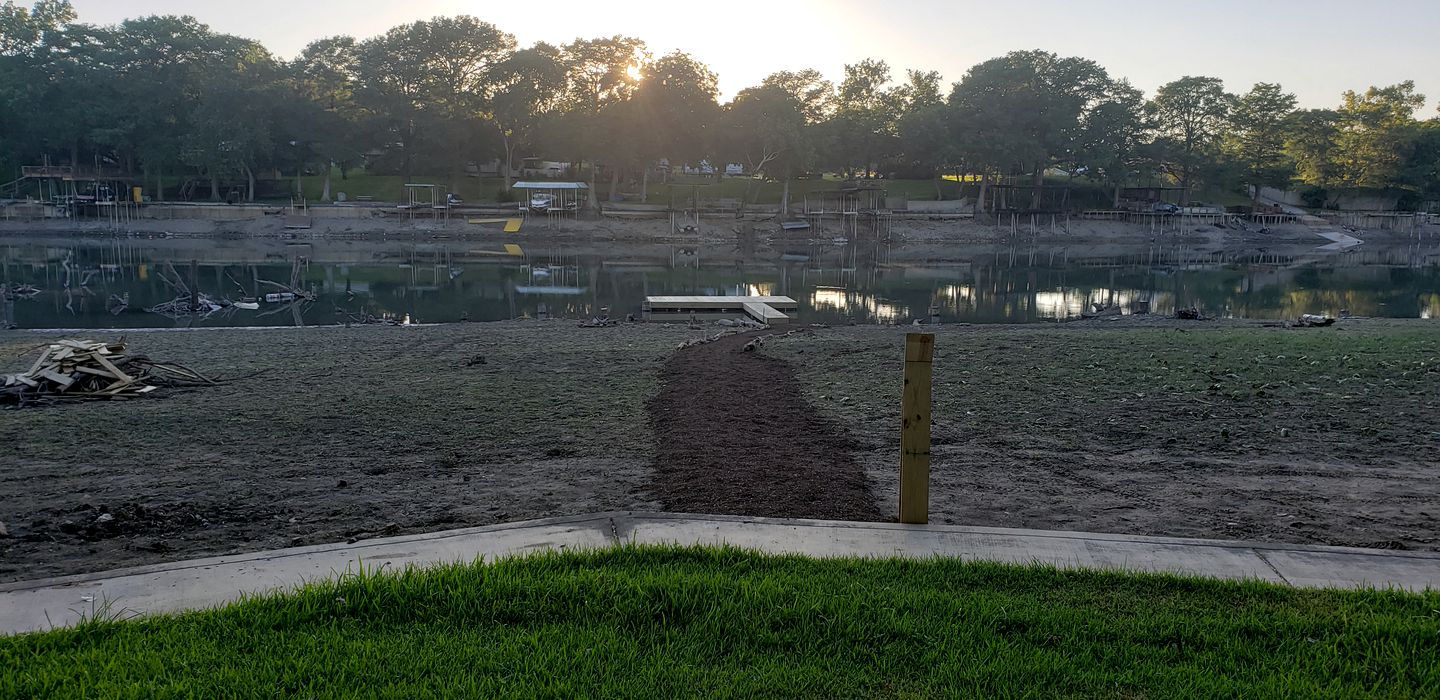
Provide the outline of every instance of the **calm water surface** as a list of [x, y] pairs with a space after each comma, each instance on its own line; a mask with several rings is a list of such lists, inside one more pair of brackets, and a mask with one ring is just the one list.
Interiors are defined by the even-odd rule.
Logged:
[[[934, 315], [944, 322], [1044, 322], [1077, 317], [1096, 303], [1150, 302], [1153, 313], [1170, 314], [1177, 307], [1196, 306], [1210, 316], [1290, 319], [1304, 312], [1407, 318], [1440, 318], [1440, 245], [1430, 243], [1388, 248], [1363, 245], [1342, 253], [1306, 247], [1225, 253], [1171, 244], [1128, 248], [1109, 245], [991, 245], [906, 247], [878, 242], [803, 242], [761, 251], [736, 243], [681, 245], [520, 243], [519, 256], [490, 241], [386, 242], [94, 238], [0, 237], [0, 284], [20, 291], [0, 302], [0, 325], [29, 328], [318, 325], [369, 317], [431, 322], [498, 320], [540, 315], [575, 318], [637, 314], [646, 295], [711, 294], [788, 295], [798, 300], [803, 322], [905, 322]], [[297, 285], [315, 295], [313, 301], [261, 303], [256, 310], [229, 308], [204, 316], [173, 317], [146, 310], [178, 296], [170, 280], [190, 284], [212, 298], [236, 301], [279, 291], [262, 280]]]

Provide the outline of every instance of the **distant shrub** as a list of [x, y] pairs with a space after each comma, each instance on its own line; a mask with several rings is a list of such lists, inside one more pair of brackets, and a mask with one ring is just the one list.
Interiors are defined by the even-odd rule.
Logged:
[[1307, 186], [1300, 191], [1300, 197], [1303, 204], [1308, 208], [1319, 209], [1323, 208], [1328, 198], [1328, 191], [1324, 188], [1313, 186]]

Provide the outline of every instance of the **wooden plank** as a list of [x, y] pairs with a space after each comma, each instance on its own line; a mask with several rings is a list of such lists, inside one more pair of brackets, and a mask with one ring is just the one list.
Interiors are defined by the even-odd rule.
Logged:
[[746, 313], [762, 323], [773, 324], [781, 324], [788, 323], [789, 317], [783, 313], [768, 305], [757, 302], [745, 302], [742, 307]]
[[97, 376], [114, 380], [119, 378], [108, 371], [91, 367], [81, 365], [75, 367], [75, 371], [78, 372]]
[[649, 296], [644, 298], [652, 310], [679, 309], [710, 309], [719, 308], [740, 310], [745, 303], [753, 302], [768, 305], [778, 309], [797, 308], [798, 304], [793, 298], [781, 296]]
[[47, 348], [41, 355], [34, 364], [31, 369], [24, 373], [26, 375], [35, 375], [48, 361], [53, 351], [51, 348]]
[[104, 368], [115, 376], [119, 381], [127, 383], [135, 381], [134, 378], [122, 371], [103, 356], [97, 354], [94, 356], [97, 362]]
[[32, 388], [38, 388], [39, 383], [29, 377], [22, 375], [14, 375], [14, 379], [18, 382]]
[[39, 376], [61, 386], [62, 390], [67, 389], [76, 381], [74, 375], [61, 374], [58, 372], [50, 370], [43, 370]]
[[466, 223], [474, 225], [507, 223], [512, 219], [506, 218], [470, 218]]
[[929, 482], [931, 450], [931, 389], [934, 334], [910, 333], [906, 337], [902, 407], [899, 517], [901, 523], [914, 524], [928, 524]]

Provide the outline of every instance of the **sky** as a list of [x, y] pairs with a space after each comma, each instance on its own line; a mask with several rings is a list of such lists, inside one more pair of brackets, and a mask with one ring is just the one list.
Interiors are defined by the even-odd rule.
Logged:
[[1188, 3], [1122, 0], [1019, 0], [728, 0], [718, 3], [643, 0], [510, 2], [491, 0], [247, 0], [240, 2], [177, 0], [72, 0], [83, 22], [105, 24], [149, 14], [191, 14], [217, 31], [256, 39], [281, 58], [293, 57], [310, 40], [343, 33], [366, 39], [400, 23], [442, 15], [471, 14], [515, 35], [521, 45], [625, 34], [643, 39], [656, 57], [680, 48], [710, 66], [718, 75], [723, 99], [777, 71], [815, 68], [838, 82], [845, 64], [872, 57], [886, 60], [899, 79], [907, 67], [941, 71], [947, 84], [961, 79], [969, 66], [1012, 50], [1039, 49], [1096, 60], [1115, 77], [1125, 77], [1148, 94], [1164, 83], [1187, 74], [1220, 77], [1231, 92], [1243, 92], [1256, 82], [1279, 82], [1306, 107], [1336, 106], [1343, 91], [1413, 79], [1430, 100], [1422, 117], [1434, 116], [1440, 89], [1440, 0], [1192, 0]]

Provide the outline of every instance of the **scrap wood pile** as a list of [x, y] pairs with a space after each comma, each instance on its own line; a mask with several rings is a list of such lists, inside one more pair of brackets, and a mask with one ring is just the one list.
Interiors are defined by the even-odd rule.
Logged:
[[49, 401], [95, 399], [128, 399], [149, 393], [160, 387], [205, 386], [219, 383], [182, 365], [154, 361], [143, 355], [129, 353], [125, 341], [110, 343], [82, 340], [63, 340], [45, 347], [30, 369], [22, 373], [0, 375], [0, 404], [14, 404], [20, 407]]

